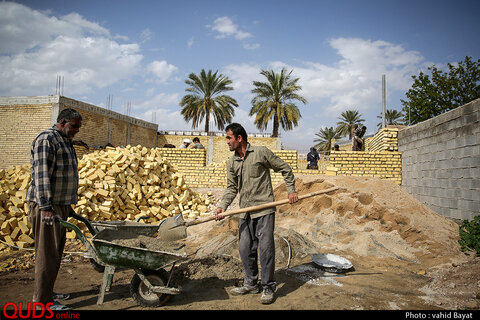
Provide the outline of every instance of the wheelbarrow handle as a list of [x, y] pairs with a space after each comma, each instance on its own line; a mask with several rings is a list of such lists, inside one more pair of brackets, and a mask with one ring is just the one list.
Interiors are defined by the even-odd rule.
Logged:
[[[282, 200], [276, 201], [268, 203], [255, 206], [251, 206], [249, 207], [226, 211], [221, 214], [223, 217], [259, 210], [268, 208], [289, 203], [289, 199], [284, 199]], [[339, 189], [339, 187], [334, 187], [327, 189], [318, 191], [298, 196], [298, 200], [300, 200], [311, 197], [335, 191]], [[200, 220], [195, 220], [185, 223], [185, 226], [189, 227], [190, 226], [199, 224], [207, 222], [215, 219], [216, 217], [213, 215]]]
[[56, 216], [55, 215], [54, 221], [62, 226], [66, 228], [69, 228], [73, 230], [78, 238], [83, 244], [87, 250], [88, 254], [98, 263], [97, 259], [97, 254], [95, 249], [92, 245], [86, 238], [82, 232], [76, 225], [66, 221]]
[[69, 214], [69, 215], [69, 216], [84, 223], [92, 235], [94, 235], [98, 233], [98, 229], [97, 231], [92, 225], [90, 221], [84, 217], [76, 213], [75, 212], [72, 208]]

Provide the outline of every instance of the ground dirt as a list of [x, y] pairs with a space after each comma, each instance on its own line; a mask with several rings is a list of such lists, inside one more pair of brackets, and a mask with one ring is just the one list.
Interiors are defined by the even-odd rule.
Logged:
[[[228, 291], [242, 282], [242, 266], [238, 256], [238, 231], [236, 218], [232, 217], [216, 222], [210, 222], [189, 227], [186, 240], [180, 241], [185, 244], [186, 260], [178, 262], [173, 271], [172, 283], [183, 291], [157, 310], [300, 310], [306, 309], [323, 310], [471, 310], [480, 308], [480, 258], [462, 253], [458, 241], [458, 224], [437, 214], [420, 203], [398, 186], [389, 181], [362, 177], [314, 177], [298, 176], [296, 182], [297, 192], [303, 194], [338, 186], [338, 191], [302, 200], [295, 204], [278, 206], [276, 214], [276, 279], [278, 284], [275, 303], [262, 306], [259, 294], [232, 296]], [[102, 305], [96, 304], [102, 277], [78, 252], [84, 250], [81, 243], [73, 241], [68, 243], [55, 288], [56, 292], [68, 292], [72, 297], [63, 303], [76, 310], [87, 310], [152, 309], [139, 307], [130, 295], [130, 284], [134, 270], [116, 270], [113, 284]], [[9, 270], [20, 264], [26, 268], [0, 273], [0, 303], [30, 301], [33, 287], [33, 252], [14, 251], [0, 255], [0, 264], [12, 266]], [[354, 268], [345, 273], [328, 273], [311, 261], [314, 253], [330, 253], [346, 258], [353, 264]], [[275, 188], [275, 198], [279, 200], [287, 197], [285, 186], [281, 184]], [[223, 189], [197, 189], [202, 192], [210, 191], [217, 200], [222, 196]], [[239, 207], [236, 200], [230, 208]]]

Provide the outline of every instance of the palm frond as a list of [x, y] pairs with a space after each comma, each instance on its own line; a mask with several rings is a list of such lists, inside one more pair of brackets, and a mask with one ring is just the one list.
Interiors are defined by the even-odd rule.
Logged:
[[208, 132], [209, 128], [210, 115], [213, 115], [213, 119], [218, 129], [223, 130], [226, 123], [231, 122], [235, 113], [234, 107], [238, 107], [237, 101], [231, 97], [222, 93], [233, 90], [232, 81], [227, 77], [217, 72], [212, 73], [212, 69], [206, 72], [203, 68], [198, 76], [192, 72], [185, 81], [188, 86], [185, 91], [191, 93], [184, 96], [181, 100], [179, 104], [182, 108], [181, 114], [187, 122], [192, 121], [192, 127], [197, 128], [201, 122], [205, 120], [205, 131]]
[[291, 78], [293, 70], [288, 72], [284, 67], [278, 74], [273, 70], [261, 70], [260, 74], [266, 78], [267, 82], [253, 81], [254, 89], [250, 90], [254, 95], [251, 101], [252, 107], [249, 113], [250, 116], [255, 116], [254, 122], [257, 128], [261, 130], [266, 129], [269, 122], [273, 120], [273, 136], [278, 136], [278, 130], [280, 125], [285, 130], [291, 130], [298, 125], [298, 122], [301, 118], [301, 114], [298, 108], [292, 101], [299, 101], [306, 104], [307, 100], [296, 92], [301, 91], [301, 87], [297, 85], [299, 78]]

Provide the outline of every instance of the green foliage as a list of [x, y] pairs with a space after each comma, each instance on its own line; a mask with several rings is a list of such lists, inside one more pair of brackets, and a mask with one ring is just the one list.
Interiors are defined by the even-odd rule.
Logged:
[[338, 133], [342, 136], [347, 136], [348, 134], [350, 141], [352, 138], [352, 130], [355, 124], [361, 125], [365, 120], [363, 119], [361, 114], [356, 110], [347, 110], [343, 112], [342, 112], [340, 117], [339, 118], [340, 122], [337, 122], [337, 129]]
[[460, 239], [459, 242], [461, 246], [462, 251], [467, 251], [474, 250], [477, 254], [480, 253], [480, 216], [476, 216], [472, 221], [465, 220], [461, 226], [459, 231], [460, 235]]
[[342, 136], [338, 128], [329, 127], [321, 128], [319, 132], [315, 134], [318, 138], [313, 141], [316, 142], [315, 148], [320, 151], [325, 151], [329, 152], [332, 148], [332, 140], [336, 140], [340, 138]]
[[[403, 113], [393, 109], [386, 109], [385, 116], [387, 126], [388, 125], [400, 125], [404, 124], [403, 119], [404, 121], [404, 117]], [[382, 122], [381, 122], [377, 124], [377, 128], [381, 129], [382, 125]], [[376, 118], [383, 119], [382, 113]], [[408, 123], [408, 118], [407, 121]]]
[[288, 73], [286, 69], [282, 69], [280, 73], [276, 73], [272, 70], [263, 70], [259, 73], [267, 79], [267, 82], [253, 81], [254, 89], [250, 92], [255, 95], [252, 100], [252, 107], [248, 116], [255, 116], [254, 123], [258, 129], [265, 130], [269, 122], [273, 119], [273, 129], [272, 136], [277, 138], [280, 126], [285, 130], [291, 130], [298, 125], [301, 115], [300, 111], [294, 102], [297, 101], [307, 104], [307, 100], [296, 92], [301, 91], [301, 86], [297, 85], [299, 78], [292, 78], [292, 74], [293, 70]]
[[235, 114], [234, 107], [238, 107], [237, 101], [231, 97], [222, 93], [233, 90], [231, 86], [232, 82], [229, 78], [217, 72], [214, 73], [210, 70], [206, 73], [203, 68], [199, 76], [193, 73], [191, 73], [185, 83], [189, 86], [184, 90], [190, 93], [184, 96], [180, 102], [182, 109], [181, 113], [187, 122], [192, 120], [192, 127], [196, 129], [205, 118], [205, 132], [209, 132], [210, 117], [212, 116], [218, 129], [223, 130], [226, 124], [230, 123]]
[[448, 64], [448, 72], [443, 71], [434, 66], [427, 68], [431, 72], [431, 76], [422, 72], [417, 76], [412, 76], [414, 82], [411, 89], [406, 92], [406, 100], [401, 100], [406, 121], [410, 120], [410, 124], [415, 124], [424, 121], [472, 101], [480, 97], [480, 59], [476, 61], [467, 56], [464, 61], [461, 61], [457, 64]]

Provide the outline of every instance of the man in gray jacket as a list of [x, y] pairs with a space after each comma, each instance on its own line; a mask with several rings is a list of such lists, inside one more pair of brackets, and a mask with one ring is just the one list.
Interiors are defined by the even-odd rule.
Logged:
[[[227, 187], [220, 203], [215, 213], [217, 220], [223, 219], [221, 213], [225, 211], [239, 193], [239, 204], [241, 208], [263, 204], [275, 201], [273, 191], [270, 174], [270, 168], [276, 172], [281, 172], [284, 178], [290, 203], [298, 202], [298, 198], [295, 188], [294, 177], [292, 168], [267, 148], [262, 146], [252, 146], [248, 143], [246, 131], [240, 124], [233, 123], [226, 127], [227, 143], [231, 151], [235, 152], [228, 162], [227, 167]], [[275, 215], [275, 207], [251, 212], [240, 215], [239, 224], [239, 251], [244, 269], [244, 281], [243, 286], [232, 289], [231, 294], [240, 295], [259, 292], [258, 277], [257, 247], [260, 247], [261, 280], [263, 291], [261, 298], [261, 303], [270, 304], [275, 300], [274, 294], [276, 286], [276, 282], [274, 278], [275, 262], [274, 229]]]

